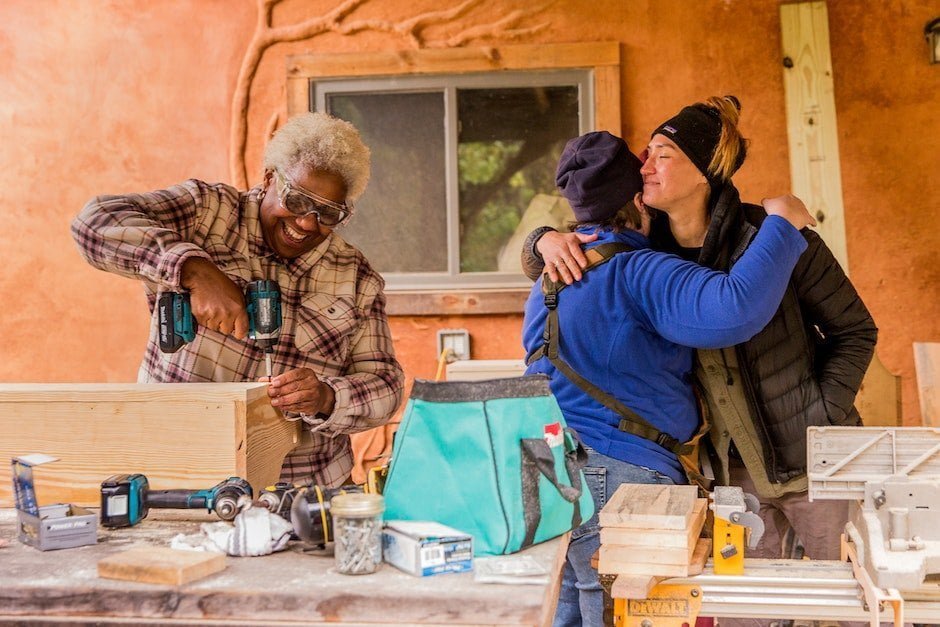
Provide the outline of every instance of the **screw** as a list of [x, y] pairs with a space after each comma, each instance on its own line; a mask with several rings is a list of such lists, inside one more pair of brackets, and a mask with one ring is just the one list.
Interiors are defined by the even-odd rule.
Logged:
[[789, 56], [785, 56], [783, 60], [783, 65], [784, 67], [789, 69], [794, 67], [794, 65], [793, 61]]
[[693, 598], [697, 598], [698, 597], [700, 593], [698, 589], [695, 589], [691, 590], [691, 595]]

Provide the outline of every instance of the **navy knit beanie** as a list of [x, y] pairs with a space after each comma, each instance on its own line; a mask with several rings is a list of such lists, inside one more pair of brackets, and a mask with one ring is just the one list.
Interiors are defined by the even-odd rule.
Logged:
[[[708, 169], [720, 139], [722, 124], [719, 112], [714, 108], [701, 104], [695, 104], [684, 108], [677, 114], [656, 128], [651, 135], [661, 134], [669, 138], [683, 151], [712, 185], [722, 183]], [[743, 164], [747, 151], [743, 145], [734, 168], [736, 170]], [[733, 103], [740, 111], [740, 104], [735, 97]]]
[[633, 198], [637, 192], [642, 191], [641, 162], [629, 149], [625, 141], [605, 131], [587, 133], [568, 141], [560, 158], [556, 172], [556, 184], [564, 197], [569, 201], [578, 222], [603, 222], [611, 218]]

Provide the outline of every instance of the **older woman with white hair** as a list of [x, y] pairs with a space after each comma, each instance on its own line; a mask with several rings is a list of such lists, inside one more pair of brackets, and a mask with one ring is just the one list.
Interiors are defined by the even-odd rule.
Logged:
[[[262, 183], [247, 191], [191, 179], [165, 190], [119, 196], [99, 196], [91, 200], [72, 223], [72, 233], [84, 258], [96, 268], [143, 281], [152, 314], [149, 343], [137, 377], [140, 383], [253, 381], [265, 377], [263, 349], [247, 337], [249, 324], [244, 294], [249, 281], [276, 281], [281, 293], [282, 327], [272, 355], [271, 402], [289, 418], [305, 421], [305, 440], [285, 459], [281, 480], [335, 486], [347, 481], [353, 464], [348, 434], [386, 424], [403, 398], [403, 372], [395, 357], [385, 309], [384, 283], [361, 253], [332, 230], [352, 217], [354, 200], [363, 193], [369, 178], [370, 154], [353, 125], [322, 113], [309, 113], [290, 119], [271, 139], [265, 151]], [[197, 328], [195, 338], [172, 354], [161, 351], [156, 303], [162, 292], [188, 292]]]

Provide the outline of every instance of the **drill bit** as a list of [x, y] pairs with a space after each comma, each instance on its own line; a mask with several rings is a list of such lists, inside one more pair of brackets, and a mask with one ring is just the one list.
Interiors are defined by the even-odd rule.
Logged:
[[273, 377], [272, 360], [270, 352], [265, 352], [265, 358], [266, 370], [269, 383]]

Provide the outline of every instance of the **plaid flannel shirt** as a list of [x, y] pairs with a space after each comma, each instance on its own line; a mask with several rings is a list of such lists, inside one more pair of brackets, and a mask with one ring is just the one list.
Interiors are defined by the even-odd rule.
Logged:
[[388, 423], [403, 395], [403, 372], [396, 358], [385, 311], [384, 282], [358, 250], [333, 233], [307, 254], [291, 260], [280, 259], [262, 238], [257, 187], [243, 193], [228, 185], [206, 183], [192, 179], [163, 191], [122, 196], [100, 196], [91, 200], [72, 223], [72, 234], [86, 260], [96, 268], [143, 281], [152, 315], [149, 342], [138, 375], [138, 382], [220, 382], [253, 381], [265, 375], [263, 351], [248, 340], [199, 327], [196, 339], [172, 355], [160, 352], [155, 303], [159, 292], [180, 290], [180, 272], [185, 260], [195, 257], [208, 258], [242, 289], [253, 279], [275, 279], [282, 292], [282, 330], [272, 357], [276, 373], [302, 367], [310, 368], [335, 391], [336, 403], [332, 415], [301, 415], [310, 432], [285, 460], [280, 479], [293, 482], [315, 480], [319, 485], [336, 486], [349, 476], [353, 464], [349, 434]]

